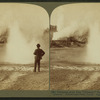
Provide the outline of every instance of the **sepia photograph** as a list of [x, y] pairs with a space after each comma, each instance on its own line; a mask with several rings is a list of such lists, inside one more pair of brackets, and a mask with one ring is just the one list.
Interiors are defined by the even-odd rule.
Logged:
[[39, 6], [33, 4], [17, 3], [0, 3], [0, 90], [48, 90], [49, 88], [49, 18], [48, 14], [45, 9]]
[[53, 90], [100, 90], [100, 3], [75, 3], [71, 4], [68, 4], [62, 5], [54, 9], [51, 15], [50, 20], [51, 20], [50, 25], [50, 89]]

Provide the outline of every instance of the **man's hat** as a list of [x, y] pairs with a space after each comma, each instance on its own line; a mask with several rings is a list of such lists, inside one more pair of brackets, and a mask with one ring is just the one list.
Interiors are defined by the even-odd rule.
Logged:
[[40, 47], [40, 44], [37, 44], [37, 47]]

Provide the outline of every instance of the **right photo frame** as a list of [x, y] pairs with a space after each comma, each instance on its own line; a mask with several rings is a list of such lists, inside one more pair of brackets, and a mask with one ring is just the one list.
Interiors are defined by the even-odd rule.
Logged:
[[62, 5], [54, 9], [50, 17], [50, 90], [100, 90], [100, 44], [99, 46], [100, 40], [100, 3], [71, 3], [73, 4], [68, 4]]

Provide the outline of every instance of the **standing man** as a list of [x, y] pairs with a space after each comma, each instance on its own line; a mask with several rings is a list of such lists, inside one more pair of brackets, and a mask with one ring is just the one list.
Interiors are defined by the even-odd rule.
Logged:
[[40, 48], [40, 44], [37, 44], [37, 48], [34, 53], [35, 57], [35, 61], [34, 72], [36, 72], [36, 69], [38, 63], [38, 72], [40, 72], [40, 61], [42, 58], [42, 56], [46, 53], [41, 49]]

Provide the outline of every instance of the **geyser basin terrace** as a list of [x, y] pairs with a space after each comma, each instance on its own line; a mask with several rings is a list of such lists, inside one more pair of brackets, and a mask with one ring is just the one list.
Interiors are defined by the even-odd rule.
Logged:
[[[53, 90], [100, 90], [100, 64], [97, 64], [89, 62], [84, 61], [83, 57], [82, 56], [83, 48], [77, 47], [78, 48], [73, 48], [69, 47], [71, 48], [51, 48], [51, 55], [50, 60], [51, 58], [50, 65], [50, 89]], [[75, 59], [76, 58], [78, 59]]]

